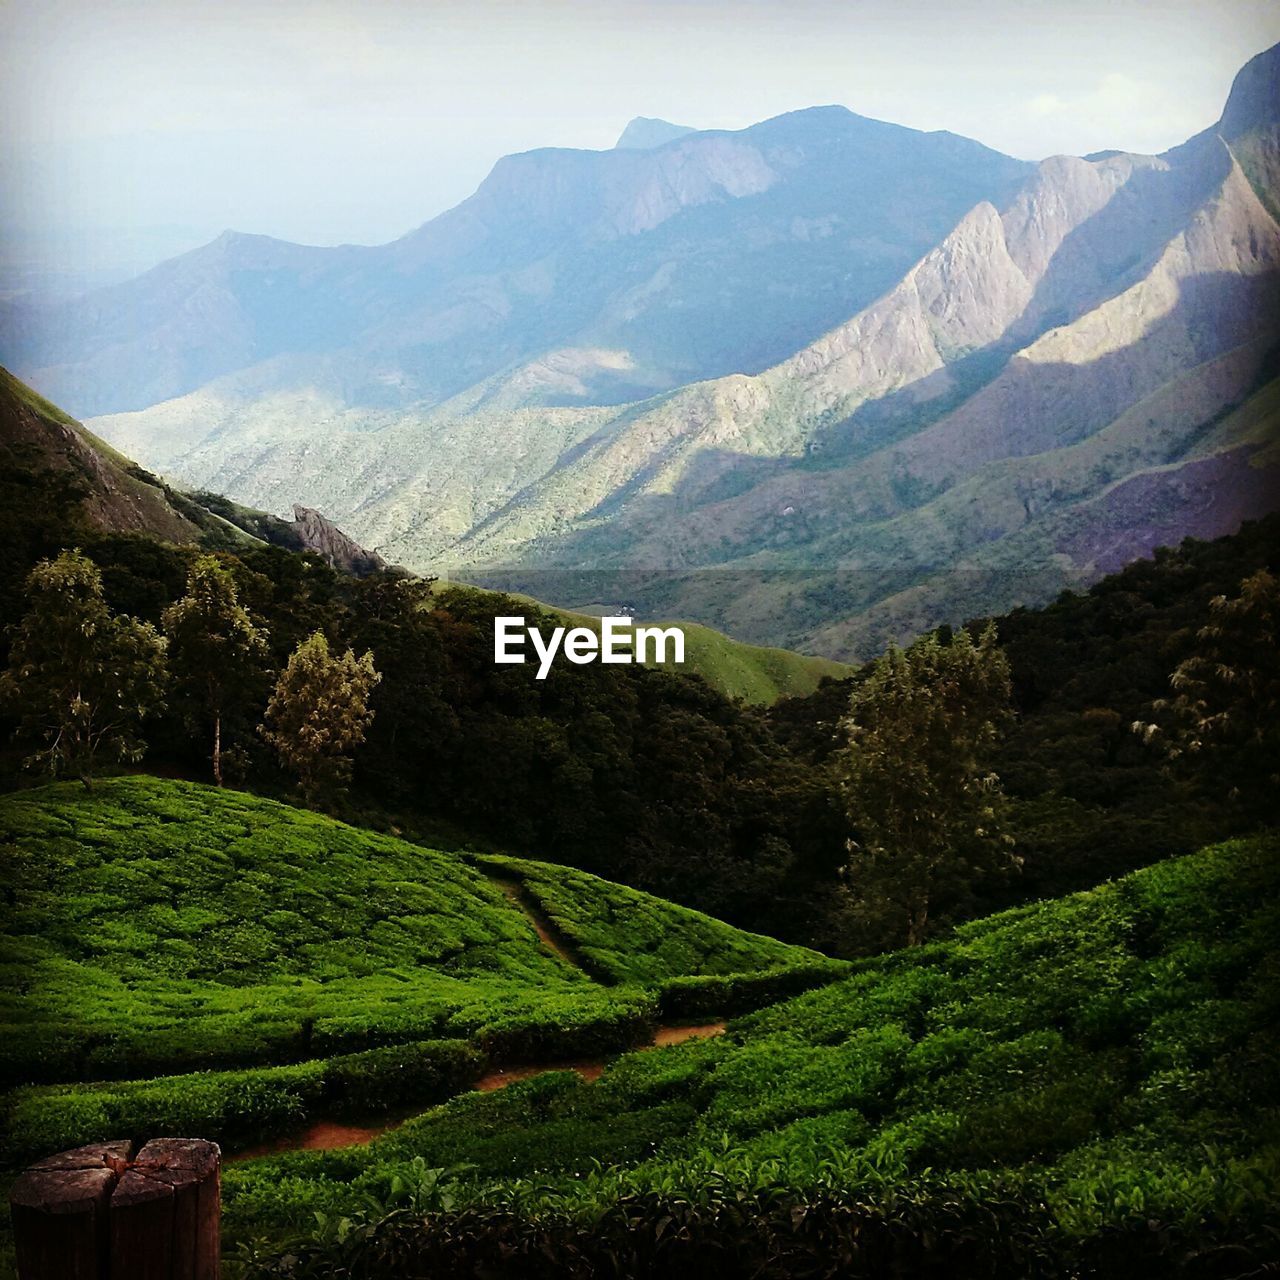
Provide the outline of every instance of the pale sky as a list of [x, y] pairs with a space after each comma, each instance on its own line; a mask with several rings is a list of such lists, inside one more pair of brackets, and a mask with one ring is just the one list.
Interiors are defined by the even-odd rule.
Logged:
[[0, 0], [0, 230], [10, 259], [26, 251], [62, 254], [68, 263], [156, 259], [232, 228], [314, 243], [380, 243], [403, 233], [468, 195], [500, 155], [541, 146], [608, 148], [633, 115], [657, 116], [704, 128], [738, 128], [788, 110], [827, 103], [920, 129], [949, 129], [1025, 159], [1110, 148], [1161, 152], [1215, 121], [1239, 65], [1280, 39], [1280, 5], [1270, 0], [1128, 3], [955, 2], [788, 0], [383, 0], [200, 0]]

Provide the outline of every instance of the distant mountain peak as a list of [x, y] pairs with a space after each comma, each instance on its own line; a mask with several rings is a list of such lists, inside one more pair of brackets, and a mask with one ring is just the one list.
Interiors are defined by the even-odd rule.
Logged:
[[647, 150], [655, 148], [696, 131], [693, 127], [675, 124], [658, 118], [635, 117], [627, 125], [615, 145], [615, 149]]
[[1246, 64], [1235, 77], [1219, 126], [1219, 131], [1229, 142], [1260, 127], [1274, 126], [1280, 122], [1280, 43], [1257, 55]]

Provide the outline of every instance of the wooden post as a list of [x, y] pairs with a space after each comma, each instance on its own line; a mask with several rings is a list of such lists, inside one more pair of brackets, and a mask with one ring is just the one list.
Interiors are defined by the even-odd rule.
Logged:
[[216, 1144], [204, 1140], [160, 1138], [141, 1145], [125, 1141], [96, 1144], [50, 1157], [31, 1166], [13, 1186], [10, 1196], [19, 1280], [218, 1280], [220, 1260], [220, 1151]]

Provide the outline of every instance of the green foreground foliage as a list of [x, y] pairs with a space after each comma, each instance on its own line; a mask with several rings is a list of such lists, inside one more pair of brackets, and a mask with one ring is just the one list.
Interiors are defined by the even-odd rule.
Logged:
[[724, 1038], [620, 1057], [594, 1085], [557, 1072], [495, 1094], [456, 1098], [363, 1149], [276, 1157], [227, 1171], [227, 1227], [246, 1276], [484, 1276], [517, 1270], [521, 1276], [1047, 1276], [1051, 1275], [1238, 1276], [1280, 1263], [1274, 1215], [1280, 1191], [1280, 841], [1267, 837], [1223, 844], [1056, 902], [1039, 903], [961, 927], [953, 939], [864, 962], [850, 978], [736, 1021]]
[[[489, 1059], [505, 1063], [613, 1053], [650, 1038], [670, 982], [715, 980], [709, 1003], [729, 1010], [838, 976], [840, 964], [568, 869], [520, 862], [520, 870], [566, 907], [565, 929], [591, 930], [597, 980], [542, 945], [528, 916], [484, 872], [463, 859], [245, 794], [149, 777], [103, 780], [92, 792], [64, 783], [0, 798], [0, 862], [8, 911], [0, 970], [0, 1086], [27, 1086], [9, 1098], [10, 1159], [124, 1133], [197, 1131], [232, 1143], [268, 1137], [349, 1095], [333, 1083], [356, 1072], [382, 1081], [364, 1090], [371, 1110], [436, 1100], [472, 1083]], [[641, 969], [629, 957], [646, 928], [656, 946]], [[415, 1062], [376, 1053], [410, 1048]]]

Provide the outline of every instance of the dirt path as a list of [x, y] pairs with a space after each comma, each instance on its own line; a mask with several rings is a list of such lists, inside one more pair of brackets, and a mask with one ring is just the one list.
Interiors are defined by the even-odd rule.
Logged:
[[594, 979], [595, 975], [576, 952], [571, 943], [563, 937], [534, 901], [520, 881], [493, 875], [485, 872], [504, 895], [529, 921], [543, 945], [565, 963]]
[[300, 1150], [327, 1150], [366, 1145], [382, 1134], [398, 1126], [402, 1121], [397, 1120], [375, 1127], [350, 1126], [329, 1121], [318, 1121], [302, 1132], [272, 1140], [229, 1156], [226, 1161], [234, 1162]]
[[577, 1060], [548, 1064], [523, 1065], [491, 1069], [471, 1087], [478, 1092], [493, 1092], [514, 1083], [529, 1079], [552, 1070], [573, 1070], [589, 1083], [598, 1079], [606, 1066], [604, 1061]]
[[[400, 1126], [411, 1115], [402, 1115], [367, 1127], [342, 1124], [325, 1120], [317, 1121], [302, 1131], [261, 1144], [229, 1156], [226, 1162], [231, 1163], [299, 1150], [328, 1150], [367, 1145], [379, 1136]], [[550, 1071], [574, 1070], [588, 1083], [598, 1080], [611, 1058], [493, 1067], [471, 1087], [477, 1092], [491, 1092]], [[641, 1051], [678, 1044], [693, 1039], [707, 1039], [723, 1034], [726, 1025], [722, 1020], [703, 1024], [662, 1026], [657, 1029], [653, 1038]], [[420, 1114], [420, 1108], [410, 1114]]]
[[[318, 1121], [303, 1131], [253, 1147], [229, 1157], [229, 1163], [297, 1150], [329, 1150], [366, 1145], [383, 1134], [398, 1127], [410, 1116], [402, 1115], [368, 1127], [339, 1124], [331, 1121]], [[597, 981], [601, 979], [557, 930], [519, 880], [486, 873], [508, 900], [527, 918], [542, 944], [563, 962]], [[550, 1071], [573, 1070], [588, 1084], [600, 1078], [610, 1058], [493, 1067], [471, 1086], [477, 1092], [491, 1092]], [[645, 1049], [673, 1045], [692, 1039], [707, 1039], [723, 1033], [726, 1024], [722, 1021], [701, 1024], [660, 1026]]]

